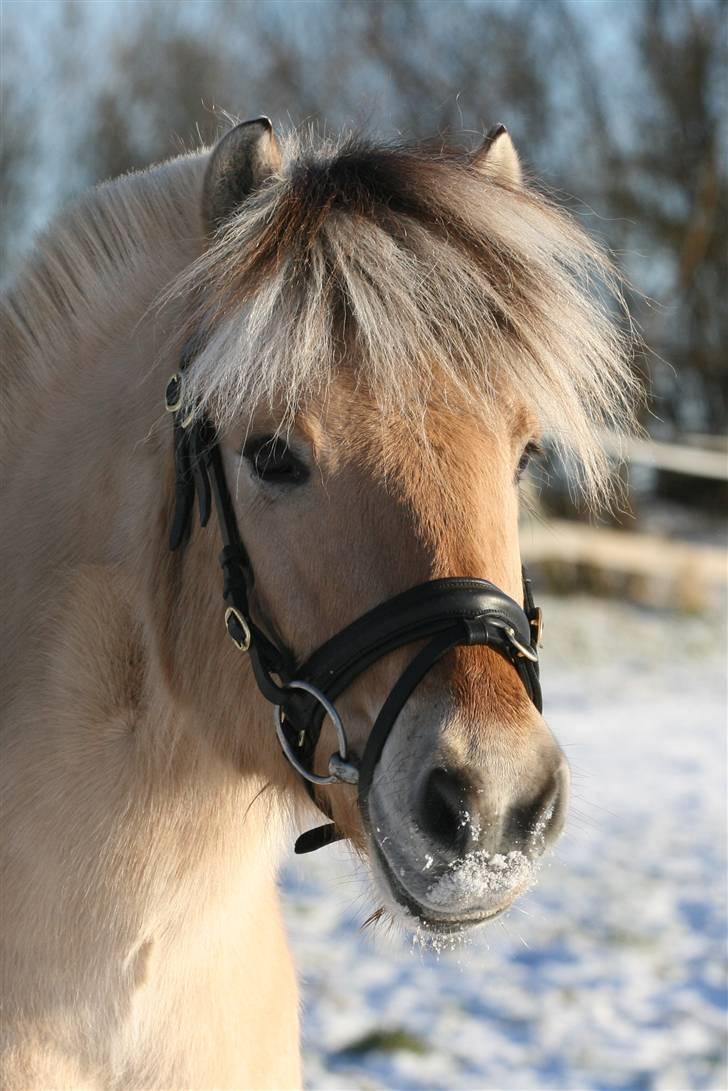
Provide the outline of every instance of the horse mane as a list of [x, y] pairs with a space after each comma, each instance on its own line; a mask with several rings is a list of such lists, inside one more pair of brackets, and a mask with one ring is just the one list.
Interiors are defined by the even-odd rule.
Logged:
[[[200, 244], [183, 265], [167, 262], [169, 284], [160, 302], [183, 299], [190, 330], [205, 332], [205, 341], [191, 368], [186, 386], [190, 404], [224, 424], [250, 417], [261, 406], [282, 411], [283, 428], [310, 399], [324, 400], [340, 369], [348, 368], [386, 416], [395, 412], [419, 428], [433, 396], [488, 414], [496, 411], [506, 391], [536, 414], [542, 429], [579, 470], [579, 479], [590, 498], [604, 501], [608, 493], [607, 462], [599, 436], [603, 427], [629, 428], [637, 383], [629, 362], [629, 340], [614, 319], [615, 308], [624, 312], [619, 279], [607, 256], [563, 210], [531, 187], [514, 187], [487, 175], [469, 155], [431, 144], [383, 144], [353, 134], [332, 142], [306, 131], [284, 137], [282, 169], [251, 196], [204, 248], [199, 206], [204, 157], [191, 155], [100, 187], [60, 221], [2, 303], [2, 317], [26, 345], [68, 339], [97, 304], [99, 293], [118, 294], [140, 255], [196, 235]], [[165, 284], [157, 263], [157, 288]]]
[[57, 380], [68, 383], [74, 370], [90, 366], [84, 347], [90, 340], [97, 346], [105, 337], [104, 322], [110, 314], [137, 306], [138, 315], [153, 305], [158, 288], [193, 258], [205, 243], [199, 196], [206, 159], [195, 153], [102, 184], [65, 209], [42, 235], [0, 295], [0, 381], [3, 391], [0, 419], [0, 457], [5, 458], [7, 443], [16, 443], [18, 423], [33, 416], [34, 406], [46, 404], [49, 390]]
[[[88, 321], [89, 309], [117, 293], [119, 284], [165, 242], [170, 243], [194, 229], [202, 243], [203, 230], [198, 202], [205, 159], [197, 152], [102, 183], [67, 207], [36, 240], [34, 248], [4, 289], [0, 301], [2, 319], [15, 325], [19, 335], [29, 346], [46, 347], [60, 336], [65, 340], [73, 337], [81, 324]], [[10, 363], [4, 359], [2, 366], [6, 370]]]

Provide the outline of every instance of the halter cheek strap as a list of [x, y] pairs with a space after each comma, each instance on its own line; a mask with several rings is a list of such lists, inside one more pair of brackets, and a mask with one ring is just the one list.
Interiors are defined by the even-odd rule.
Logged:
[[[534, 604], [527, 575], [523, 576], [524, 608], [489, 581], [471, 578], [449, 578], [425, 582], [380, 604], [340, 631], [297, 668], [293, 653], [273, 642], [251, 619], [249, 600], [254, 581], [252, 567], [240, 535], [225, 476], [221, 453], [211, 422], [186, 413], [183, 392], [183, 371], [191, 354], [185, 354], [179, 371], [167, 382], [166, 407], [174, 416], [175, 506], [170, 535], [170, 549], [182, 548], [189, 536], [196, 495], [201, 526], [207, 525], [214, 504], [223, 544], [221, 555], [226, 631], [239, 650], [249, 655], [256, 683], [263, 697], [274, 706], [275, 729], [286, 757], [304, 781], [313, 800], [322, 808], [312, 786], [340, 781], [357, 785], [361, 812], [366, 818], [369, 788], [382, 750], [402, 708], [424, 677], [447, 652], [458, 646], [484, 645], [492, 648], [512, 665], [538, 711], [542, 706], [537, 649], [541, 626], [541, 612]], [[367, 669], [392, 651], [423, 640], [428, 641], [410, 662], [384, 702], [371, 731], [361, 761], [348, 751], [347, 736], [334, 702]], [[325, 716], [330, 717], [337, 734], [339, 750], [330, 757], [327, 776], [313, 772], [316, 749]], [[333, 824], [306, 832], [295, 844], [299, 854], [321, 847], [341, 837]]]

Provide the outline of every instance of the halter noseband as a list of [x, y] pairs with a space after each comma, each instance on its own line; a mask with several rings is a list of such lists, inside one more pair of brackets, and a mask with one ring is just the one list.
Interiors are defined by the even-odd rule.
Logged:
[[[514, 666], [533, 704], [542, 711], [537, 652], [541, 626], [541, 610], [534, 605], [528, 576], [523, 575], [524, 608], [490, 582], [474, 578], [445, 578], [419, 584], [368, 611], [322, 645], [298, 668], [291, 651], [273, 642], [252, 620], [248, 602], [255, 578], [242, 541], [227, 484], [215, 431], [208, 419], [189, 413], [183, 394], [183, 374], [192, 354], [186, 351], [177, 372], [168, 382], [164, 401], [174, 420], [175, 504], [169, 547], [176, 551], [188, 538], [196, 494], [201, 526], [207, 526], [213, 501], [224, 546], [219, 558], [224, 576], [225, 626], [234, 644], [249, 656], [259, 691], [274, 707], [274, 726], [285, 756], [302, 778], [317, 807], [314, 785], [339, 781], [357, 785], [361, 811], [366, 816], [368, 794], [377, 762], [398, 715], [420, 681], [447, 652], [460, 645], [488, 645]], [[370, 666], [399, 647], [427, 640], [406, 668], [384, 702], [371, 731], [360, 761], [349, 749], [345, 730], [333, 702]], [[315, 751], [326, 714], [332, 720], [340, 748], [329, 759], [327, 777], [313, 773]], [[296, 853], [312, 851], [341, 837], [333, 823], [304, 833], [296, 843]]]

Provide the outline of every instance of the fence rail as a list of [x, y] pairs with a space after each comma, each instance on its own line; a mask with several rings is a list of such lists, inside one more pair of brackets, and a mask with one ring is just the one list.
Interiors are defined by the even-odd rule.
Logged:
[[701, 610], [713, 600], [715, 591], [728, 586], [728, 550], [713, 546], [673, 540], [661, 535], [636, 533], [596, 527], [565, 520], [551, 520], [545, 523], [528, 523], [521, 531], [521, 546], [524, 559], [528, 565], [556, 566], [558, 570], [583, 568], [620, 579], [620, 593], [624, 593], [623, 580], [627, 580], [627, 595], [631, 598]]
[[657, 469], [703, 478], [728, 481], [728, 450], [718, 450], [664, 442], [649, 438], [631, 437], [622, 437], [612, 433], [606, 433], [604, 437], [605, 446], [609, 453], [618, 458], [642, 465], [652, 466]]

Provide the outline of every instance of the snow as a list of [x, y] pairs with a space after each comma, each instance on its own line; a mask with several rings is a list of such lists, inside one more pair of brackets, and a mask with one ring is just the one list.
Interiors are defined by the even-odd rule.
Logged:
[[478, 850], [469, 853], [459, 861], [452, 865], [450, 870], [426, 891], [426, 903], [431, 906], [451, 906], [456, 899], [466, 911], [473, 905], [488, 908], [491, 903], [494, 909], [511, 897], [517, 889], [525, 889], [535, 878], [533, 866], [525, 854], [515, 849], [505, 854], [491, 854], [485, 851]]
[[[573, 1088], [582, 1091], [723, 1091], [726, 1087], [726, 718], [725, 627], [723, 619], [651, 612], [594, 599], [547, 602], [548, 644], [542, 659], [546, 714], [572, 765], [572, 800], [565, 835], [540, 868], [537, 883], [502, 917], [436, 952], [405, 931], [360, 925], [379, 903], [364, 872], [339, 845], [289, 863], [283, 878], [284, 902], [292, 944], [302, 978], [305, 1078], [310, 1091], [357, 1089], [518, 1091]], [[476, 881], [496, 862], [475, 860]]]

